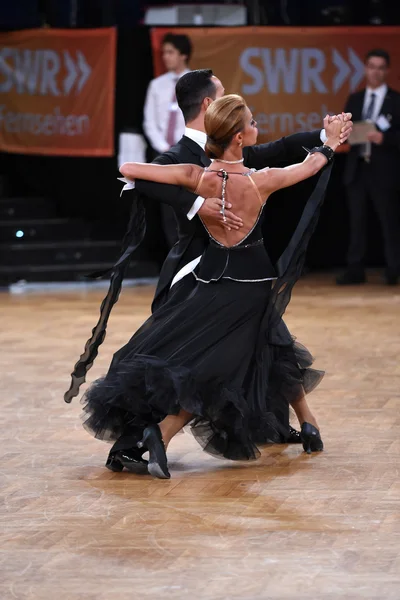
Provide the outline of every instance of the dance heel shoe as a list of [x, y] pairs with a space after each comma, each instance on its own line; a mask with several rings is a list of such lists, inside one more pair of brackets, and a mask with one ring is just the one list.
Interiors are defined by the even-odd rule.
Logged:
[[324, 446], [321, 438], [318, 429], [309, 423], [304, 422], [301, 427], [301, 439], [303, 444], [303, 448], [306, 453], [310, 454], [313, 452], [322, 451]]
[[168, 479], [171, 477], [168, 469], [167, 458], [164, 444], [159, 426], [156, 423], [155, 425], [151, 425], [145, 428], [142, 440], [137, 443], [137, 447], [140, 448], [146, 447], [149, 452], [148, 472], [154, 477], [162, 479]]

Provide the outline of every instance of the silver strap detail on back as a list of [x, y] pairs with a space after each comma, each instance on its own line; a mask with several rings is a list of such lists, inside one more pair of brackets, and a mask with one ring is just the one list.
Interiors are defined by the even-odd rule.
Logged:
[[228, 178], [228, 174], [227, 173], [224, 169], [219, 169], [222, 174], [223, 181], [222, 182], [222, 191], [221, 195], [222, 203], [221, 211], [220, 212], [223, 218], [223, 222], [226, 222], [225, 208], [226, 202], [226, 183]]

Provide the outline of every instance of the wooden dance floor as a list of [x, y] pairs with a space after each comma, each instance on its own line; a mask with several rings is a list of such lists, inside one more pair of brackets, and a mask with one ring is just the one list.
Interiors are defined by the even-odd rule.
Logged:
[[[294, 335], [316, 355], [316, 366], [328, 372], [320, 387], [309, 398], [320, 424], [326, 451], [317, 455], [305, 456], [300, 446], [275, 445], [264, 449], [260, 460], [250, 464], [222, 462], [204, 454], [188, 432], [176, 437], [169, 450], [171, 481], [153, 480], [149, 475], [114, 474], [103, 467], [109, 446], [89, 436], [81, 426], [79, 401], [67, 405], [62, 401], [72, 368], [97, 319], [104, 290], [88, 289], [29, 291], [18, 294], [0, 293], [1, 459], [0, 600], [134, 600], [138, 599], [245, 600], [367, 599], [400, 600], [400, 287], [386, 287], [377, 279], [364, 287], [336, 288], [330, 278], [313, 276], [300, 281], [285, 319]], [[110, 320], [109, 332], [89, 380], [104, 374], [112, 355], [148, 314], [153, 287], [125, 288]]]

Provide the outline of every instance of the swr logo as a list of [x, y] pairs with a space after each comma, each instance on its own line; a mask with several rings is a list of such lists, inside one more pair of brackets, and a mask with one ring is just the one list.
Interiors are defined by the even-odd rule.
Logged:
[[[280, 48], [275, 49], [251, 47], [244, 50], [240, 57], [240, 67], [253, 82], [242, 85], [243, 94], [251, 95], [259, 93], [265, 85], [269, 93], [277, 94], [282, 90], [289, 95], [300, 91], [306, 95], [315, 91], [322, 94], [326, 94], [330, 92], [322, 77], [327, 65], [327, 59], [324, 51], [318, 48], [294, 48], [290, 49]], [[354, 91], [364, 76], [364, 64], [352, 49], [348, 48], [347, 62], [336, 49], [332, 49], [330, 59], [336, 70], [332, 83], [332, 90], [335, 94], [348, 78], [349, 80], [350, 91]]]
[[[78, 50], [74, 59], [68, 51], [64, 50], [62, 54], [50, 49], [32, 50], [27, 49], [23, 50], [7, 47], [3, 47], [0, 51], [0, 92], [5, 93], [15, 88], [18, 94], [33, 94], [60, 96], [61, 95], [68, 95], [73, 89], [77, 95], [83, 88], [90, 76], [91, 70], [82, 52]], [[59, 83], [57, 76], [63, 66], [68, 74]]]

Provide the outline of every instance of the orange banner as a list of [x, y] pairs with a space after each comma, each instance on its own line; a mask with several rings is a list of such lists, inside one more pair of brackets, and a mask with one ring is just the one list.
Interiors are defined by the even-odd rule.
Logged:
[[0, 150], [13, 153], [75, 156], [112, 156], [114, 152], [114, 113], [116, 32], [111, 28], [94, 30], [67, 30], [45, 29], [0, 33]]
[[260, 142], [271, 140], [294, 132], [314, 129], [321, 126], [323, 117], [328, 113], [337, 113], [343, 111], [348, 95], [364, 85], [364, 57], [369, 50], [377, 47], [385, 49], [391, 54], [392, 64], [389, 82], [396, 89], [400, 76], [400, 27], [328, 28], [255, 27], [227, 28], [152, 29], [152, 38], [156, 75], [163, 73], [160, 48], [162, 38], [168, 31], [188, 35], [193, 43], [193, 55], [190, 65], [192, 69], [211, 68], [221, 80], [227, 93], [238, 93], [244, 96], [258, 123]]

